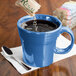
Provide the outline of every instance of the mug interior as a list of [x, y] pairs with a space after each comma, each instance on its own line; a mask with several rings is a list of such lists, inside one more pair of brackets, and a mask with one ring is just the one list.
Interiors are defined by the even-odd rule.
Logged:
[[[58, 30], [62, 25], [61, 21], [57, 18], [50, 15], [39, 14], [35, 14], [36, 19], [39, 20], [44, 20], [52, 22], [58, 26], [58, 28], [54, 30], [51, 31], [50, 32], [54, 32]], [[26, 31], [26, 29], [23, 29], [21, 26], [22, 23], [25, 22], [29, 21], [34, 20], [34, 17], [32, 16], [26, 15], [28, 16], [25, 16], [19, 19], [17, 23], [17, 26], [22, 29]], [[28, 29], [27, 31], [29, 31]], [[48, 32], [50, 31], [48, 31], [46, 31]], [[41, 33], [41, 32], [40, 31], [40, 33]]]

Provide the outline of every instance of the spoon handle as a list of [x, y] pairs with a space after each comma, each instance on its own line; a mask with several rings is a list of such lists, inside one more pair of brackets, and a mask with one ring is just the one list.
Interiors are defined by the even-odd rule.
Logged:
[[27, 70], [31, 70], [31, 68], [23, 62], [19, 60], [12, 56], [12, 58], [25, 68]]
[[23, 62], [17, 59], [13, 56], [13, 53], [8, 47], [4, 46], [2, 47], [1, 47], [3, 51], [6, 56], [11, 57], [21, 65], [27, 70], [30, 70], [31, 68]]

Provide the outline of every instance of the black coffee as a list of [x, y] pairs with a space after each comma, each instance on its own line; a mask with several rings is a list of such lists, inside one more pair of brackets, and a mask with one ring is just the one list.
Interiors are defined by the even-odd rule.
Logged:
[[[34, 20], [30, 20], [32, 21], [26, 21], [28, 22], [24, 23], [28, 25], [23, 28], [31, 31], [39, 32], [45, 32], [54, 30], [58, 28], [58, 26], [52, 22], [44, 20], [36, 20], [37, 24], [35, 27], [33, 24]], [[37, 28], [37, 31], [36, 30]]]

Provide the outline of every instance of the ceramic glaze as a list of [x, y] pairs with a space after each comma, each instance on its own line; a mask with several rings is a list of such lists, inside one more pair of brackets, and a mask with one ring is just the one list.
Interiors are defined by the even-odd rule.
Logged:
[[[18, 30], [21, 41], [23, 52], [23, 59], [25, 63], [31, 66], [36, 67], [43, 67], [48, 66], [53, 63], [53, 57], [54, 53], [59, 54], [65, 54], [69, 52], [72, 48], [74, 43], [74, 36], [72, 32], [69, 28], [65, 27], [63, 27], [61, 21], [54, 17], [49, 15], [38, 14], [34, 15], [36, 16], [36, 19], [41, 20], [45, 20], [50, 21], [56, 24], [57, 26], [58, 24], [58, 28], [54, 30], [46, 32], [37, 32], [29, 31], [25, 29], [21, 28], [21, 24], [24, 22], [28, 21], [33, 20], [33, 17], [29, 16], [25, 16], [19, 19], [17, 23]], [[69, 34], [71, 37], [71, 43], [68, 47], [63, 49], [56, 47], [56, 41], [58, 36], [62, 33], [65, 32], [69, 33]]]

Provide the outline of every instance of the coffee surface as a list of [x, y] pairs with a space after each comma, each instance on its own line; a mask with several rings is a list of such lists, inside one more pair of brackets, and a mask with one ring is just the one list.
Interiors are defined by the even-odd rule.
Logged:
[[[52, 22], [44, 20], [36, 20], [37, 24], [35, 27], [33, 24], [34, 20], [29, 20], [31, 21], [28, 21], [24, 23], [26, 26], [24, 26], [24, 29], [30, 30], [30, 31], [41, 32], [45, 32], [54, 30], [58, 28], [58, 25], [57, 25]], [[37, 28], [37, 31], [36, 30]]]

